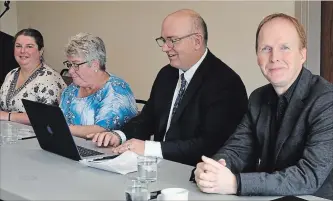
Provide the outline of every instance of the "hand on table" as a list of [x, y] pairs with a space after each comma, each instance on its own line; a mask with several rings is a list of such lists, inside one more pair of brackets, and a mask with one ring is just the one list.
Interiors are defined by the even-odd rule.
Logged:
[[92, 139], [92, 142], [96, 144], [96, 146], [102, 147], [101, 146], [107, 147], [108, 146], [116, 147], [120, 145], [120, 141], [119, 137], [112, 132], [102, 132], [100, 133], [95, 133], [89, 134], [85, 137], [88, 139]]
[[113, 152], [119, 154], [120, 154], [128, 150], [129, 150], [138, 154], [139, 155], [144, 155], [145, 145], [145, 141], [136, 139], [130, 139], [121, 145], [115, 148], [113, 148]]
[[202, 158], [203, 162], [197, 164], [195, 172], [194, 172], [197, 185], [201, 191], [208, 193], [231, 194], [236, 194], [237, 190], [237, 183], [236, 176], [227, 168], [224, 160], [222, 159], [218, 162], [210, 158], [203, 156]]

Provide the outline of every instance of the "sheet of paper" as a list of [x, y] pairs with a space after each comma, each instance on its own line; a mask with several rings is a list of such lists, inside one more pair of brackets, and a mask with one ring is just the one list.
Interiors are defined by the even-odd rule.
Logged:
[[35, 135], [34, 131], [32, 127], [27, 125], [21, 124], [14, 122], [4, 121], [0, 121], [0, 135], [8, 135], [14, 133], [17, 135], [18, 135], [18, 139], [35, 136]]
[[127, 151], [113, 159], [108, 159], [104, 160], [94, 161], [87, 159], [80, 160], [81, 163], [90, 167], [92, 167], [100, 169], [117, 173], [124, 175], [133, 172], [137, 171], [137, 159], [138, 155], [135, 153], [131, 151]]

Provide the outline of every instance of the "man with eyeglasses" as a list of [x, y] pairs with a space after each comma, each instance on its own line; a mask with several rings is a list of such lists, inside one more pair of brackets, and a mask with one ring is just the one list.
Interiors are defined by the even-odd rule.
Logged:
[[[161, 69], [152, 87], [150, 98], [140, 114], [129, 121], [121, 130], [117, 130], [110, 133], [100, 133], [91, 136], [98, 146], [113, 146], [113, 152], [122, 153], [129, 150], [141, 155], [157, 157], [191, 165], [195, 165], [203, 154], [212, 155], [229, 137], [241, 120], [246, 110], [248, 100], [245, 87], [239, 76], [230, 68], [208, 50], [207, 45], [208, 34], [206, 24], [199, 14], [191, 10], [180, 10], [167, 16], [163, 22], [161, 36], [155, 40], [169, 58], [170, 63]], [[154, 135], [154, 141], [149, 140], [151, 135]]]

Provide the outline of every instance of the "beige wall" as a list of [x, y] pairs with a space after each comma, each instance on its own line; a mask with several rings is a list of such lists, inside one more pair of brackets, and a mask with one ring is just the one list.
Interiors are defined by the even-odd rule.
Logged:
[[314, 74], [320, 75], [320, 63], [321, 29], [321, 1], [296, 1], [295, 4], [295, 15], [300, 21], [303, 25], [306, 32], [307, 38], [307, 60], [304, 65], [307, 68]]
[[46, 50], [45, 54], [46, 60], [52, 67], [59, 71], [63, 68], [62, 63], [65, 59], [63, 52], [63, 48], [69, 37], [81, 31], [92, 33], [101, 37], [106, 44], [107, 52], [107, 67], [109, 71], [125, 79], [131, 86], [137, 98], [147, 99], [153, 82], [157, 73], [168, 61], [166, 56], [157, 45], [154, 39], [160, 36], [161, 22], [167, 14], [181, 8], [191, 8], [200, 13], [208, 25], [209, 37], [208, 46], [213, 53], [233, 68], [242, 78], [249, 94], [256, 88], [267, 83], [257, 66], [254, 48], [255, 38], [255, 32], [258, 24], [263, 17], [274, 12], [283, 12], [294, 16], [295, 10], [295, 5], [293, 1], [265, 1], [251, 2], [247, 1], [195, 2], [158, 2], [153, 2], [17, 2], [18, 24], [18, 29], [29, 27], [37, 28], [42, 32], [45, 38]]

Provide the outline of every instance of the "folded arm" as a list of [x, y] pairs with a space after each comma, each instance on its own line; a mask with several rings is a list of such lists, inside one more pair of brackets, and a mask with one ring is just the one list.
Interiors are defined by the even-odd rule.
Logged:
[[[29, 125], [30, 125], [30, 121], [26, 113], [11, 112], [10, 118], [10, 122], [11, 121], [24, 124]], [[0, 112], [0, 120], [5, 121], [9, 121], [9, 112], [1, 111]]]
[[256, 154], [257, 153], [255, 140], [253, 136], [252, 126], [252, 122], [250, 111], [243, 118], [243, 119], [232, 136], [228, 140], [225, 144], [213, 157], [216, 161], [223, 159], [226, 161], [226, 165], [233, 173], [237, 173], [249, 170], [254, 169], [257, 157]]
[[200, 123], [196, 130], [193, 138], [185, 140], [178, 140], [161, 142], [161, 145], [163, 157], [169, 160], [177, 161], [194, 165], [201, 160], [201, 155], [212, 156], [224, 144], [234, 131], [241, 120], [247, 108], [247, 97], [241, 89], [232, 89], [228, 86], [222, 86], [220, 87], [210, 87], [207, 94], [203, 95], [206, 99], [205, 102], [201, 103], [203, 105], [200, 118]]
[[331, 92], [331, 95], [320, 97], [315, 103], [309, 116], [310, 122], [309, 133], [307, 137], [302, 157], [298, 160], [296, 164], [271, 174], [265, 173], [240, 173], [241, 183], [241, 195], [290, 195], [313, 194], [320, 188], [333, 168], [333, 101], [332, 103], [333, 96]]
[[73, 135], [79, 137], [86, 138], [87, 135], [93, 133], [98, 133], [106, 131], [106, 129], [97, 125], [70, 125], [69, 127], [72, 134]]
[[142, 140], [149, 140], [150, 136], [154, 134], [154, 128], [156, 124], [155, 121], [154, 111], [155, 93], [154, 93], [156, 89], [156, 81], [154, 82], [151, 92], [150, 97], [147, 102], [144, 106], [139, 114], [131, 119], [130, 121], [121, 128], [121, 130], [126, 136], [126, 140], [129, 139], [134, 138]]

